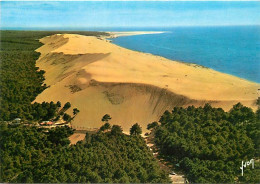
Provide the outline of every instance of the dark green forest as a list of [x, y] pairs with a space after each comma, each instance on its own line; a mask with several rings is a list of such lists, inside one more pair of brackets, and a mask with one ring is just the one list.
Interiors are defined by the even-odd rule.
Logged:
[[46, 132], [42, 129], [20, 125], [15, 127], [2, 122], [0, 125], [1, 169], [1, 178], [0, 182], [29, 183], [35, 182], [40, 183], [57, 183], [61, 182], [78, 183], [88, 182], [95, 183], [106, 183], [110, 182], [117, 183], [124, 183], [128, 182], [135, 183], [146, 183], [150, 182], [157, 183], [162, 183], [169, 182], [168, 175], [163, 171], [159, 167], [158, 161], [153, 156], [142, 137], [134, 135], [130, 136], [122, 133], [122, 129], [119, 126], [113, 125], [110, 131], [105, 133], [101, 131], [91, 134], [87, 133], [84, 141], [80, 141], [75, 145], [70, 145], [69, 137], [74, 131], [68, 127], [59, 127]]
[[[29, 183], [36, 182], [41, 183], [60, 182], [79, 183], [86, 182], [99, 183], [104, 182], [123, 183], [127, 182], [136, 183], [165, 183], [169, 182], [168, 174], [159, 167], [158, 161], [154, 157], [141, 136], [142, 130], [138, 123], [134, 124], [130, 130], [131, 135], [122, 134], [122, 128], [117, 125], [110, 126], [108, 122], [111, 118], [107, 113], [102, 119], [104, 124], [97, 133], [87, 133], [85, 140], [79, 142], [75, 145], [70, 145], [69, 136], [73, 134], [74, 130], [68, 127], [59, 127], [48, 130], [27, 124], [27, 125], [8, 124], [7, 122], [18, 117], [25, 121], [56, 120], [61, 118], [65, 121], [69, 121], [74, 118], [64, 112], [72, 105], [68, 102], [62, 107], [61, 102], [54, 102], [32, 103], [38, 94], [49, 87], [44, 84], [44, 71], [40, 70], [35, 65], [40, 54], [34, 51], [42, 45], [39, 41], [40, 38], [58, 33], [72, 33], [93, 36], [106, 35], [106, 33], [98, 32], [28, 31], [1, 31], [0, 66], [0, 172], [0, 182]], [[192, 106], [186, 108], [176, 107], [170, 112], [166, 111], [161, 117], [159, 123], [155, 122], [148, 125], [148, 129], [152, 130], [151, 135], [161, 157], [173, 166], [174, 171], [183, 173], [189, 182], [202, 183], [218, 183], [229, 182], [260, 183], [260, 166], [259, 162], [260, 152], [260, 98], [257, 102], [259, 109], [254, 113], [252, 109], [237, 103], [228, 113], [220, 108], [214, 108], [207, 104], [203, 107], [196, 108]], [[244, 168], [244, 176], [241, 176], [241, 161], [248, 161], [254, 159], [254, 170], [250, 167]], [[74, 117], [81, 111], [74, 107], [73, 112]]]
[[[173, 165], [178, 170], [184, 173], [188, 181], [198, 183], [206, 183], [241, 182], [260, 183], [260, 177], [259, 148], [260, 142], [260, 118], [259, 120], [260, 109], [255, 114], [253, 110], [238, 103], [228, 112], [220, 108], [214, 108], [207, 104], [203, 107], [196, 108], [192, 106], [187, 108], [175, 107], [172, 112], [166, 111], [160, 119], [160, 125], [154, 123], [147, 126], [154, 132], [154, 140], [161, 156]], [[251, 165], [244, 169], [244, 177], [241, 176], [241, 169], [242, 161], [248, 161], [252, 159], [255, 159], [254, 170]]]
[[32, 105], [30, 104], [36, 97], [40, 93], [48, 87], [44, 83], [44, 72], [35, 66], [37, 60], [40, 54], [34, 51], [42, 45], [39, 41], [40, 38], [59, 33], [72, 33], [93, 36], [105, 35], [108, 33], [98, 32], [53, 31], [0, 31], [0, 40], [1, 44], [0, 51], [0, 59], [1, 63], [0, 68], [0, 116], [0, 120], [9, 121], [18, 117], [24, 120], [38, 120], [42, 119], [44, 115], [38, 117], [35, 112], [40, 108], [44, 111], [48, 110], [47, 106], [53, 106], [53, 104], [45, 105], [40, 104]]

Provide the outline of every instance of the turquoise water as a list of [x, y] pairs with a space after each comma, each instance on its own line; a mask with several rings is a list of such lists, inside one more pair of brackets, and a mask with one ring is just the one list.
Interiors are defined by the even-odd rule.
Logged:
[[192, 63], [194, 63], [211, 68], [218, 71], [234, 75], [242, 78], [260, 83], [260, 26], [242, 26], [240, 27], [190, 27], [163, 29], [163, 31], [169, 31], [162, 34], [139, 35], [133, 36], [119, 37], [112, 40], [114, 43], [123, 47], [138, 51], [159, 55], [169, 59]]

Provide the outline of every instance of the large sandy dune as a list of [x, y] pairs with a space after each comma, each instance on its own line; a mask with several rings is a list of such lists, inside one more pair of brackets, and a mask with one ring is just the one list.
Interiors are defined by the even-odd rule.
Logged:
[[254, 103], [257, 98], [257, 91], [259, 84], [255, 83], [193, 64], [187, 64], [169, 60], [161, 57], [129, 50], [115, 45], [104, 39], [79, 35], [65, 34], [63, 35], [55, 35], [43, 38], [40, 41], [45, 44], [37, 50], [41, 55], [37, 62], [37, 66], [41, 69], [45, 71], [46, 84], [51, 86], [36, 98], [36, 102], [49, 101], [61, 101], [63, 104], [68, 101], [72, 103], [72, 108], [77, 107], [80, 111], [72, 123], [75, 129], [97, 128], [102, 125], [101, 119], [104, 114], [110, 114], [112, 118], [111, 124], [120, 124], [123, 128], [127, 132], [132, 125], [137, 122], [145, 129], [147, 124], [158, 119], [165, 110], [171, 109], [175, 106], [185, 106], [192, 105], [199, 106], [209, 103], [216, 107], [221, 107], [228, 111], [234, 103], [240, 102], [255, 109]]

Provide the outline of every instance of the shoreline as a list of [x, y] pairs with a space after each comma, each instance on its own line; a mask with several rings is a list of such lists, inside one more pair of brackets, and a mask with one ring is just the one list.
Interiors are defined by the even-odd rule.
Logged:
[[260, 86], [260, 83], [238, 76], [228, 73], [217, 70], [213, 68], [212, 68], [202, 65], [195, 63], [178, 60], [176, 60], [169, 58], [164, 57], [164, 56], [152, 54], [152, 53], [135, 50], [129, 49], [120, 45], [118, 45], [112, 42], [112, 40], [108, 40], [114, 38], [126, 36], [132, 36], [148, 34], [161, 34], [169, 32], [167, 31], [124, 31], [120, 32], [105, 32], [111, 35], [107, 36], [104, 36], [104, 39], [110, 42], [110, 43], [120, 47], [123, 48], [133, 51], [142, 53], [152, 55], [156, 57], [160, 57], [173, 61], [181, 63], [188, 65], [196, 66], [199, 67], [212, 70], [228, 75], [239, 78], [239, 79], [254, 83], [259, 84]]
[[114, 38], [126, 36], [144, 35], [145, 34], [160, 34], [167, 33], [167, 31], [117, 31], [119, 32], [115, 31], [117, 32], [105, 32], [111, 35], [107, 37], [110, 38]]
[[[200, 70], [204, 71], [207, 70], [212, 73], [217, 74], [224, 75], [229, 78], [230, 77], [237, 80], [258, 85], [259, 85], [260, 88], [260, 84], [256, 82], [227, 73], [216, 70], [209, 67], [208, 67], [194, 63], [176, 60], [170, 59], [160, 55], [155, 55], [151, 53], [134, 50], [129, 49], [125, 47], [115, 44], [109, 40], [106, 39], [111, 37], [111, 35], [107, 36], [101, 36], [102, 38], [94, 36], [87, 36], [75, 34], [55, 34], [58, 36], [64, 36], [68, 38], [71, 36], [75, 36], [75, 38], [84, 37], [91, 37], [97, 40], [99, 40], [98, 39], [104, 43], [105, 41], [108, 45], [109, 44], [113, 45], [113, 49], [115, 48], [123, 51], [129, 52], [132, 54], [137, 54], [144, 55], [145, 59], [146, 57], [156, 59], [156, 61], [162, 62], [162, 64], [166, 64], [164, 62], [172, 64], [177, 64], [184, 65], [195, 70]], [[120, 36], [130, 36], [148, 34], [161, 34], [166, 32], [144, 31], [129, 31], [125, 32], [106, 32], [110, 34], [112, 33], [116, 33], [113, 36], [115, 35], [119, 37]], [[75, 55], [73, 54], [80, 55], [86, 54], [89, 52], [84, 48], [82, 53], [80, 50], [73, 50], [72, 54], [69, 50], [71, 49], [65, 49], [70, 52], [66, 53], [62, 51], [63, 54], [70, 54]], [[233, 101], [237, 99], [235, 99], [226, 99], [222, 101]], [[101, 53], [106, 52], [105, 48], [101, 47], [102, 49]], [[190, 95], [183, 95], [185, 96], [192, 99]], [[60, 52], [59, 49], [55, 49], [55, 52]], [[202, 100], [209, 100], [207, 99], [199, 99]], [[112, 82], [118, 82], [116, 81], [109, 81]], [[129, 82], [129, 84], [133, 83], [134, 82]], [[80, 53], [74, 53], [75, 51]], [[126, 81], [122, 81], [123, 84]], [[99, 81], [102, 82], [106, 82], [104, 81]], [[211, 101], [215, 101], [213, 100], [211, 99]]]
[[120, 123], [124, 131], [129, 130], [133, 123], [139, 122], [142, 127], [146, 127], [148, 123], [158, 120], [165, 110], [172, 110], [172, 107], [179, 106], [185, 107], [193, 105], [197, 107], [209, 103], [214, 107], [220, 107], [227, 111], [235, 104], [239, 102], [246, 106], [256, 109], [255, 102], [257, 98], [257, 91], [259, 84], [255, 83], [227, 74], [193, 64], [180, 62], [167, 59], [163, 57], [131, 50], [111, 43], [105, 39], [98, 37], [73, 34], [66, 34], [62, 35], [53, 35], [49, 37], [45, 37], [40, 40], [44, 45], [36, 50], [42, 54], [36, 63], [36, 66], [45, 71], [45, 82], [49, 87], [36, 97], [35, 102], [52, 101], [59, 101], [62, 103], [70, 102], [74, 106], [71, 108], [77, 108], [81, 111], [75, 119], [72, 127], [95, 128], [99, 127], [103, 124], [100, 120], [105, 114], [109, 114], [112, 118], [111, 123], [116, 124]]
[[200, 67], [207, 69], [210, 69], [224, 74], [239, 78], [239, 79], [254, 83], [258, 84], [260, 89], [260, 83], [256, 81], [251, 80], [246, 78], [240, 77], [242, 76], [235, 75], [231, 73], [220, 71], [217, 69], [216, 69], [196, 63], [183, 61], [179, 60], [175, 60], [171, 58], [167, 58], [167, 57], [161, 55], [155, 54], [148, 52], [141, 51], [133, 49], [130, 49], [126, 47], [113, 43], [112, 39], [119, 37], [128, 36], [132, 36], [148, 34], [161, 34], [170, 32], [168, 31], [123, 31], [121, 32], [105, 32], [109, 34], [109, 36], [106, 36], [103, 38], [112, 44], [113, 44], [122, 48], [141, 53], [148, 54], [152, 55], [156, 57], [161, 57], [165, 59], [189, 65]]

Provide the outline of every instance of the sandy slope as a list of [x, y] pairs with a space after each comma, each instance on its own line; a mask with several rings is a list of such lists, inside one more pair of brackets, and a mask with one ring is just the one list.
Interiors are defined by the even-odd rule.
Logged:
[[44, 45], [36, 51], [42, 54], [37, 62], [37, 66], [46, 71], [45, 77], [47, 85], [51, 86], [37, 97], [36, 101], [40, 102], [45, 101], [55, 101], [59, 100], [64, 103], [69, 101], [81, 111], [74, 120], [73, 127], [80, 129], [98, 127], [102, 124], [101, 119], [103, 115], [107, 113], [113, 117], [111, 123], [120, 124], [127, 131], [133, 123], [138, 122], [146, 129], [146, 124], [158, 119], [165, 110], [177, 105], [187, 106], [192, 104], [196, 106], [202, 105], [208, 102], [215, 106], [221, 107], [227, 110], [239, 101], [248, 106], [255, 108], [254, 103], [257, 97], [257, 91], [259, 84], [251, 82], [196, 65], [171, 61], [161, 57], [129, 50], [115, 45], [103, 39], [78, 35], [64, 34], [66, 35], [55, 35], [41, 39]]
[[85, 139], [86, 133], [75, 133], [69, 137], [69, 139], [71, 143], [71, 144], [75, 144], [79, 141], [81, 141]]

